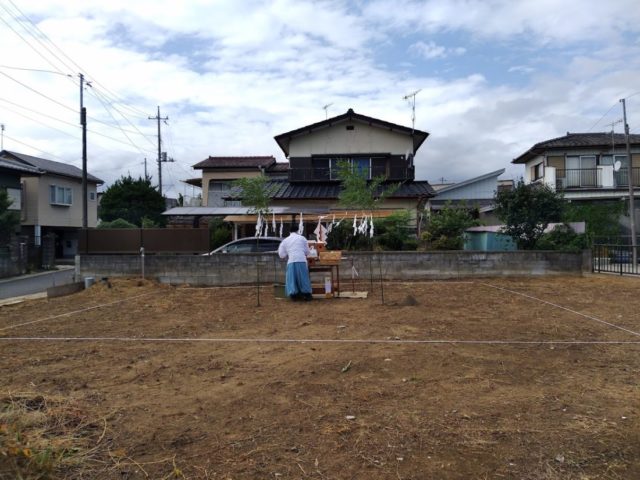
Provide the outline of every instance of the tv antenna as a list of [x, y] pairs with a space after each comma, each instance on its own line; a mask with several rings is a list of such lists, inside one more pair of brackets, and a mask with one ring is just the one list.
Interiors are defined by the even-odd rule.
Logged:
[[403, 95], [403, 99], [408, 101], [410, 104], [412, 108], [412, 135], [415, 128], [415, 113], [416, 95], [423, 89], [419, 89], [417, 90], [404, 96]]
[[328, 119], [328, 111], [329, 107], [333, 105], [333, 103], [328, 103], [322, 107], [325, 111], [325, 118]]

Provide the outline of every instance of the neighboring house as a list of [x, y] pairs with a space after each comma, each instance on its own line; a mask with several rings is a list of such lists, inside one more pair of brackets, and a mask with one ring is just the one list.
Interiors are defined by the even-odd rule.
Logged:
[[6, 189], [9, 198], [12, 202], [8, 209], [20, 212], [21, 218], [23, 218], [23, 202], [22, 175], [38, 174], [41, 172], [36, 168], [10, 158], [0, 157], [0, 189]]
[[319, 214], [342, 211], [337, 205], [341, 187], [338, 175], [338, 162], [347, 161], [370, 178], [384, 175], [389, 183], [399, 183], [400, 187], [379, 206], [386, 212], [402, 209], [412, 211], [414, 222], [434, 192], [428, 181], [415, 181], [414, 155], [430, 134], [425, 132], [356, 113], [350, 108], [346, 113], [278, 135], [274, 138], [287, 158], [289, 163], [277, 163], [273, 157], [212, 157], [195, 165], [195, 169], [202, 169], [203, 206], [169, 210], [165, 212], [175, 223], [177, 215], [192, 218], [210, 215], [225, 215], [225, 220], [234, 223], [236, 236], [252, 234], [255, 217], [247, 214], [247, 208], [241, 207], [237, 191], [230, 190], [230, 181], [237, 178], [264, 174], [270, 178], [271, 208], [284, 222], [291, 223], [301, 212], [306, 222], [317, 221]]
[[[524, 180], [526, 184], [539, 182], [547, 184], [554, 190], [562, 192], [567, 200], [617, 199], [627, 196], [630, 176], [634, 187], [640, 186], [640, 134], [630, 135], [631, 155], [631, 166], [626, 156], [624, 135], [607, 133], [567, 133], [567, 135], [538, 143], [512, 161], [513, 164], [521, 164], [525, 165]], [[619, 171], [614, 168], [616, 161], [620, 162]]]
[[494, 199], [496, 191], [509, 187], [509, 181], [499, 181], [498, 177], [504, 173], [506, 169], [501, 169], [454, 184], [443, 185], [435, 191], [437, 195], [429, 200], [426, 208], [431, 214], [440, 211], [449, 203], [454, 206], [462, 205], [471, 210], [477, 218], [481, 218], [484, 223], [496, 223], [496, 220], [492, 213], [495, 208]]
[[[22, 234], [27, 235], [36, 246], [40, 244], [42, 236], [51, 233], [56, 234], [56, 257], [71, 257], [77, 252], [78, 236], [82, 223], [82, 170], [74, 166], [41, 158], [3, 150], [0, 154], [0, 162], [16, 166], [29, 171], [22, 171], [20, 177], [21, 195], [21, 220]], [[95, 227], [97, 223], [97, 185], [104, 182], [98, 178], [88, 173], [87, 182], [88, 227]]]
[[[464, 245], [463, 249], [469, 251], [510, 251], [517, 250], [517, 243], [508, 235], [503, 233], [504, 225], [485, 225], [466, 228], [464, 235]], [[560, 223], [549, 223], [543, 233], [548, 233], [554, 230], [557, 226], [567, 225], [577, 234], [585, 234], [585, 222], [571, 222], [566, 224]]]
[[[525, 165], [524, 179], [525, 183], [544, 183], [554, 190], [561, 192], [566, 200], [580, 202], [609, 202], [623, 200], [629, 196], [629, 179], [636, 192], [640, 184], [640, 134], [629, 135], [630, 143], [631, 162], [627, 159], [624, 134], [606, 133], [568, 133], [567, 135], [538, 143], [511, 162]], [[620, 220], [621, 225], [628, 229], [629, 219], [623, 216]], [[636, 224], [640, 223], [636, 209]]]

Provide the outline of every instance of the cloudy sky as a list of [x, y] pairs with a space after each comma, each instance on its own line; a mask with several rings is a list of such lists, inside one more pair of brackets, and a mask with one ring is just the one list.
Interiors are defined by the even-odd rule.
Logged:
[[294, 0], [126, 0], [0, 0], [0, 123], [5, 125], [4, 148], [81, 166], [78, 72], [82, 72], [91, 83], [84, 95], [89, 117], [89, 171], [110, 183], [123, 174], [142, 175], [146, 156], [153, 179], [157, 182], [156, 147], [156, 105], [169, 120], [162, 124], [163, 148], [176, 162], [163, 165], [163, 183], [166, 194], [191, 193], [180, 180], [198, 175], [190, 166], [210, 155], [273, 155], [280, 161], [285, 160], [273, 136], [325, 118], [324, 104], [330, 117], [348, 110], [410, 126], [412, 109], [402, 96], [421, 89], [416, 98], [416, 127], [431, 133], [416, 157], [417, 177], [433, 182], [458, 181], [501, 168], [507, 168], [506, 179], [521, 175], [521, 167], [510, 166], [510, 160], [537, 142], [571, 132], [606, 131], [623, 115], [618, 100], [627, 96], [630, 130], [640, 133], [640, 10], [636, 0], [505, 0], [338, 0], [316, 1]]

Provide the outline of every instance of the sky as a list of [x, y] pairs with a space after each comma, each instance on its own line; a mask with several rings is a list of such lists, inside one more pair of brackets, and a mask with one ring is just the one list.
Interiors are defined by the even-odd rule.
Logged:
[[[122, 175], [143, 176], [145, 157], [153, 183], [157, 183], [157, 121], [148, 119], [161, 112], [162, 149], [175, 162], [163, 164], [163, 191], [169, 196], [198, 193], [180, 180], [202, 176], [190, 167], [209, 156], [273, 155], [279, 162], [287, 160], [272, 137], [353, 109], [358, 113], [411, 127], [411, 105], [403, 97], [416, 91], [415, 127], [431, 134], [416, 155], [416, 178], [436, 183], [460, 181], [506, 167], [504, 178], [519, 178], [523, 167], [509, 162], [536, 143], [572, 132], [604, 132], [622, 118], [621, 98], [627, 98], [628, 121], [632, 132], [640, 132], [640, 10], [636, 0], [482, 0], [271, 0], [127, 0], [0, 0], [0, 123], [4, 125], [3, 145], [6, 149], [81, 166], [81, 131], [78, 112], [80, 99], [79, 72], [91, 83], [82, 92], [88, 115], [88, 170], [110, 185]], [[615, 132], [624, 132], [622, 123], [615, 124]]]

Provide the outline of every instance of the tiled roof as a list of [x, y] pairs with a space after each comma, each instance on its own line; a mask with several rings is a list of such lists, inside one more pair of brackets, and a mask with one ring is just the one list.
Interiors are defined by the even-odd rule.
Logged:
[[415, 153], [430, 134], [427, 132], [396, 124], [357, 113], [353, 109], [349, 109], [346, 113], [312, 124], [287, 132], [277, 135], [274, 138], [287, 157], [289, 156], [289, 144], [292, 137], [311, 133], [312, 131], [346, 121], [357, 121], [371, 125], [379, 126], [388, 130], [393, 130], [413, 136], [414, 151]]
[[[611, 148], [613, 143], [618, 147], [622, 149], [625, 144], [625, 134], [614, 134], [612, 139], [612, 133], [604, 133], [567, 133], [567, 135], [540, 142], [536, 144], [527, 151], [512, 161], [513, 164], [525, 163], [530, 159], [548, 150], [555, 149], [588, 148]], [[640, 146], [640, 134], [631, 134], [629, 137], [631, 145]]]
[[7, 169], [12, 170], [17, 172], [17, 175], [24, 173], [41, 174], [42, 172], [37, 168], [7, 157], [0, 157], [0, 169]]
[[268, 168], [277, 162], [273, 156], [228, 156], [210, 157], [198, 163], [193, 166], [194, 169], [237, 168]]
[[[44, 172], [63, 176], [82, 179], [82, 170], [79, 168], [69, 164], [49, 160], [19, 153], [4, 150], [2, 154], [16, 159], [26, 164], [39, 169]], [[91, 182], [100, 184], [104, 183], [102, 180], [88, 173], [87, 174], [87, 180]]]
[[289, 163], [287, 162], [278, 162], [269, 167], [268, 170], [270, 172], [287, 172], [289, 169]]
[[[273, 180], [267, 184], [267, 188], [271, 190], [271, 198], [280, 200], [291, 199], [338, 199], [340, 191], [340, 184], [336, 182], [328, 182], [290, 183], [286, 180], [282, 181]], [[414, 181], [402, 183], [400, 186], [389, 198], [409, 198], [432, 197], [436, 195], [436, 193], [427, 181]], [[239, 198], [241, 191], [237, 188], [233, 188], [227, 198], [232, 199]]]

